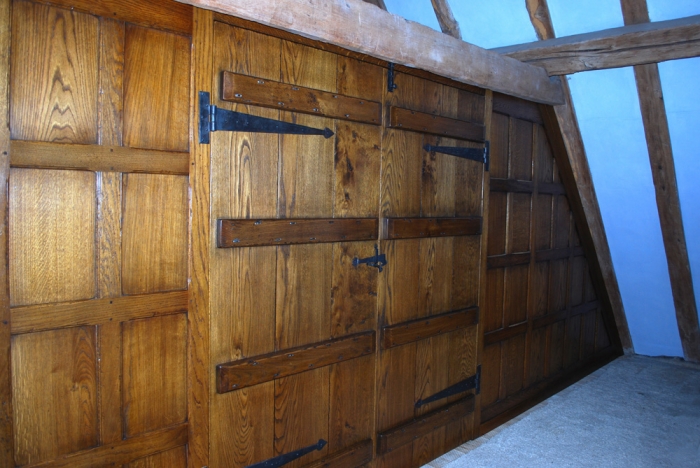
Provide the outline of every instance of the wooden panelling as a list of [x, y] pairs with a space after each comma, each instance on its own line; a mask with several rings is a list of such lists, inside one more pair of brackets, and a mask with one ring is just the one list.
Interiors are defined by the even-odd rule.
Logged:
[[107, 18], [100, 18], [100, 46], [99, 58], [100, 62], [98, 108], [98, 144], [119, 147], [123, 144], [123, 95], [125, 27], [124, 23], [108, 16]]
[[[535, 261], [538, 262], [546, 261], [559, 260], [567, 258], [570, 256], [574, 256], [575, 257], [584, 255], [583, 249], [580, 247], [573, 247], [571, 248], [564, 248], [556, 249], [540, 250], [535, 253]], [[585, 263], [585, 259], [580, 260]]]
[[416, 255], [420, 247], [420, 239], [384, 242], [383, 246], [387, 261], [387, 265], [380, 279], [379, 303], [380, 307], [380, 320], [384, 320], [387, 325], [391, 325], [418, 318], [419, 288], [419, 276], [420, 266], [416, 259]]
[[377, 439], [377, 450], [378, 454], [383, 454], [394, 450], [406, 444], [411, 442], [427, 432], [442, 427], [463, 417], [470, 413], [474, 410], [474, 397], [470, 395], [463, 399], [450, 405], [437, 410], [408, 423], [378, 434]]
[[13, 3], [12, 38], [12, 57], [11, 130], [13, 139], [92, 144], [97, 142], [98, 50], [98, 21], [95, 17], [73, 11], [22, 1]]
[[187, 284], [188, 181], [187, 177], [144, 174], [129, 174], [124, 176], [123, 183], [122, 261], [123, 260], [122, 286], [124, 294], [140, 294], [182, 289], [186, 289]]
[[485, 333], [484, 338], [484, 345], [487, 346], [524, 334], [527, 332], [528, 327], [526, 323], [522, 323], [517, 325], [507, 327], [491, 332]]
[[382, 353], [379, 360], [379, 367], [377, 375], [378, 390], [377, 399], [377, 429], [382, 432], [413, 418], [414, 414], [415, 394], [414, 384], [416, 377], [416, 343], [404, 346], [393, 348]]
[[513, 266], [529, 264], [531, 259], [531, 254], [528, 252], [523, 252], [521, 253], [509, 254], [490, 256], [488, 258], [487, 268], [491, 269], [496, 268], [512, 267]]
[[422, 136], [416, 133], [385, 129], [382, 146], [383, 150], [382, 159], [381, 206], [382, 214], [387, 217], [396, 217], [401, 216], [408, 217], [421, 215], [421, 193], [420, 180], [422, 156]]
[[430, 316], [429, 318], [422, 318], [390, 326], [385, 326], [382, 330], [382, 350], [428, 338], [437, 335], [450, 332], [477, 324], [479, 319], [478, 307], [465, 310]]
[[355, 468], [371, 461], [373, 457], [373, 445], [371, 439], [367, 439], [346, 449], [339, 452], [333, 453], [319, 460], [304, 467], [305, 468]]
[[222, 100], [249, 105], [255, 105], [311, 114], [378, 125], [381, 125], [381, 103], [372, 101], [367, 101], [334, 93], [330, 93], [310, 88], [301, 87], [229, 72], [223, 72]]
[[188, 153], [137, 149], [114, 146], [62, 144], [56, 144], [40, 142], [29, 142], [17, 140], [12, 142], [10, 163], [14, 167], [57, 169], [70, 169], [90, 171], [119, 172], [142, 172], [187, 175], [189, 171], [188, 158]]
[[494, 93], [493, 98], [493, 112], [508, 115], [519, 119], [542, 124], [542, 118], [539, 111], [538, 106], [534, 103], [515, 98], [504, 94]]
[[124, 145], [130, 147], [171, 151], [189, 151], [189, 121], [190, 39], [186, 37], [127, 24], [125, 37], [124, 120]]
[[187, 330], [187, 320], [184, 314], [127, 322], [123, 324], [123, 388], [124, 430], [125, 436], [133, 436], [184, 422], [187, 418], [186, 346]]
[[270, 219], [251, 220], [223, 219], [217, 220], [217, 247], [243, 247], [267, 245], [309, 244], [318, 243], [373, 240], [378, 238], [378, 219], [368, 219], [286, 219], [282, 220]]
[[124, 465], [124, 468], [185, 468], [187, 464], [186, 446], [182, 446], [139, 459], [127, 465]]
[[10, 176], [10, 204], [9, 209], [10, 241], [10, 299], [13, 306], [94, 298], [96, 292], [95, 277], [96, 182], [94, 173], [83, 172], [12, 169]]
[[98, 425], [97, 406], [97, 359], [95, 345], [95, 330], [92, 326], [24, 335], [14, 338], [12, 343], [14, 443], [15, 459], [18, 466], [50, 460], [62, 455], [89, 448], [97, 444]]
[[336, 452], [371, 437], [374, 424], [374, 376], [376, 356], [369, 355], [364, 357], [332, 365], [330, 369], [330, 400], [328, 449], [330, 453]]
[[[532, 193], [534, 190], [534, 182], [525, 180], [491, 178], [491, 191], [496, 192]], [[565, 190], [564, 186], [558, 183], [540, 183], [538, 186], [538, 192], [542, 194], [565, 195]]]
[[389, 126], [395, 128], [467, 140], [480, 141], [485, 141], [484, 128], [482, 124], [454, 119], [408, 109], [392, 106], [390, 109]]
[[375, 349], [375, 332], [365, 332], [363, 333], [318, 343], [308, 346], [286, 349], [282, 351], [223, 364], [217, 365], [217, 392], [222, 393], [243, 388], [279, 378], [285, 377], [373, 353]]
[[20, 334], [60, 328], [115, 323], [164, 315], [169, 315], [187, 310], [188, 302], [188, 294], [186, 290], [166, 293], [136, 296], [107, 298], [85, 301], [25, 306], [12, 308], [12, 334]]
[[379, 273], [378, 269], [361, 265], [357, 267], [351, 266], [354, 258], [367, 258], [375, 255], [374, 243], [370, 242], [361, 243], [353, 242], [351, 243], [339, 243], [333, 246], [333, 262], [331, 304], [331, 336], [335, 338], [349, 334], [374, 329], [376, 325], [377, 301], [377, 282]]
[[481, 233], [481, 217], [471, 217], [469, 218], [385, 218], [382, 224], [382, 229], [381, 238], [390, 240], [397, 239], [455, 236], [477, 235]]

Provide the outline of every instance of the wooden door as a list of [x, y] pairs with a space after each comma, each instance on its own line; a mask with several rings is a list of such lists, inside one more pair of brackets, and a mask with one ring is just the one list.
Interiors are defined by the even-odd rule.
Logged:
[[55, 6], [25, 1], [12, 1], [11, 75], [10, 88], [11, 171], [9, 178], [9, 262], [11, 317], [12, 445], [15, 466], [186, 466], [187, 422], [187, 347], [189, 83], [191, 8], [163, 0], [126, 8], [118, 2], [52, 1]]
[[386, 252], [388, 263], [385, 273], [380, 276], [379, 325], [382, 331], [378, 364], [378, 467], [419, 466], [471, 438], [475, 390], [462, 391], [426, 404], [421, 401], [477, 374], [477, 328], [479, 309], [483, 163], [424, 149], [425, 144], [448, 147], [483, 147], [484, 131], [484, 95], [477, 90], [463, 90], [400, 73], [396, 78], [397, 89], [386, 95], [387, 118], [382, 163], [381, 213], [383, 218], [382, 250]]
[[211, 280], [211, 438], [210, 467], [242, 467], [315, 445], [311, 452], [284, 466], [297, 467], [323, 458], [347, 466], [358, 466], [372, 459], [377, 284], [378, 270], [365, 265], [353, 266], [353, 259], [373, 256], [378, 232], [382, 68], [224, 23], [225, 17], [214, 23], [214, 67], [212, 103], [222, 108], [334, 132], [334, 136], [233, 132], [216, 132], [211, 134], [211, 177], [212, 235]]

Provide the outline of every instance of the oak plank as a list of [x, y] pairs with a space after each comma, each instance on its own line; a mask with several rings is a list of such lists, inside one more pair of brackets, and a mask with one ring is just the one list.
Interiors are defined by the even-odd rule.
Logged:
[[377, 453], [380, 455], [394, 450], [411, 442], [427, 432], [446, 425], [463, 417], [474, 411], [474, 395], [468, 395], [464, 399], [418, 418], [417, 419], [387, 431], [381, 432], [377, 434]]
[[355, 468], [371, 461], [373, 457], [373, 444], [371, 439], [366, 439], [346, 449], [332, 453], [324, 457], [317, 461], [304, 466], [304, 468]]
[[365, 100], [305, 87], [293, 85], [225, 71], [223, 75], [222, 94], [222, 100], [249, 105], [253, 105], [324, 116], [344, 120], [348, 120], [377, 125], [381, 125], [381, 106], [379, 102]]
[[455, 138], [480, 142], [485, 140], [483, 124], [459, 120], [409, 109], [392, 106], [390, 106], [388, 127]]
[[[490, 52], [376, 8], [360, 0], [351, 0], [343, 4], [319, 2], [308, 3], [291, 0], [271, 3], [264, 1], [232, 4], [221, 0], [183, 0], [183, 2], [278, 28], [320, 41], [333, 44], [395, 63], [432, 72], [458, 81], [539, 102], [554, 104], [559, 103], [563, 97], [558, 83], [549, 81], [542, 70], [513, 61]], [[392, 40], [379, 41], [370, 31]]]
[[11, 144], [11, 152], [10, 164], [15, 167], [58, 169], [111, 172], [141, 172], [185, 175], [189, 174], [188, 153], [184, 152], [161, 151], [105, 145], [92, 145], [62, 144], [13, 140]]
[[565, 75], [586, 71], [641, 65], [694, 57], [700, 56], [700, 15], [672, 20], [649, 23], [631, 24], [622, 27], [582, 34], [495, 49], [499, 53], [546, 69], [549, 75]]
[[383, 216], [389, 217], [406, 216], [421, 216], [421, 180], [420, 176], [422, 159], [422, 135], [411, 132], [406, 132], [385, 128], [382, 144], [381, 191], [381, 211]]
[[97, 142], [101, 145], [110, 145], [118, 147], [122, 145], [122, 136], [123, 124], [122, 120], [123, 104], [124, 53], [125, 28], [124, 23], [108, 17], [100, 17], [99, 73], [98, 120], [98, 133]]
[[119, 442], [123, 439], [121, 381], [122, 383], [122, 334], [121, 323], [109, 323], [99, 326], [97, 332], [98, 374], [99, 441], [101, 445]]
[[243, 247], [273, 245], [308, 244], [373, 240], [378, 239], [378, 222], [376, 218], [337, 219], [249, 219], [245, 220], [237, 219], [218, 219], [217, 224], [217, 247]]
[[487, 257], [487, 268], [491, 269], [509, 267], [528, 264], [530, 263], [531, 256], [530, 252], [521, 252], [521, 253], [497, 255]]
[[404, 346], [396, 347], [380, 353], [379, 358], [377, 376], [377, 430], [384, 431], [400, 424], [414, 417], [415, 393], [414, 384], [416, 376], [416, 347], [415, 342]]
[[141, 458], [135, 461], [123, 466], [123, 468], [185, 468], [187, 465], [186, 446], [182, 446], [160, 452], [156, 454]]
[[188, 296], [187, 291], [176, 291], [174, 292], [98, 299], [83, 301], [35, 305], [15, 307], [11, 308], [12, 318], [12, 331], [13, 335], [53, 329], [124, 322], [139, 319], [171, 314], [186, 311]]
[[477, 235], [481, 233], [481, 228], [482, 220], [480, 216], [456, 218], [454, 217], [446, 218], [384, 218], [382, 226], [381, 238], [390, 240], [416, 238], [462, 236]]
[[335, 338], [345, 335], [375, 329], [376, 325], [378, 277], [379, 273], [376, 268], [353, 267], [352, 263], [355, 258], [363, 258], [375, 256], [374, 243], [370, 242], [360, 243], [354, 242], [352, 243], [338, 243], [333, 246], [332, 289], [331, 294], [331, 337]]
[[217, 385], [217, 393], [223, 393], [255, 385], [275, 379], [285, 377], [373, 353], [375, 349], [375, 332], [370, 331], [339, 338], [262, 355], [222, 364], [216, 365]]
[[491, 178], [490, 190], [493, 192], [525, 193], [532, 193], [534, 189], [534, 183], [531, 181], [525, 180], [507, 179], [495, 178]]
[[584, 255], [584, 248], [580, 247], [568, 247], [552, 249], [541, 250], [535, 251], [535, 261], [537, 262], [557, 260], [568, 258], [571, 256], [576, 257]]
[[330, 368], [329, 426], [328, 449], [330, 453], [339, 452], [372, 436], [374, 424], [375, 363], [376, 359], [375, 354], [334, 364]]
[[387, 349], [421, 340], [441, 334], [448, 333], [460, 329], [475, 325], [479, 322], [479, 310], [476, 306], [466, 309], [418, 319], [383, 327], [382, 332], [382, 339], [381, 343], [382, 349]]
[[496, 331], [490, 332], [484, 334], [484, 345], [487, 346], [503, 341], [505, 341], [511, 338], [522, 335], [526, 332], [528, 327], [527, 323], [521, 323], [516, 325], [505, 327]]

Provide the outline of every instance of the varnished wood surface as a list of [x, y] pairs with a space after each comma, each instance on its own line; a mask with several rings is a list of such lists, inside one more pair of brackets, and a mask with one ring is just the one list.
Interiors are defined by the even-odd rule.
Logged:
[[381, 106], [379, 102], [365, 100], [305, 87], [292, 85], [224, 71], [222, 87], [222, 100], [249, 105], [255, 105], [330, 117], [344, 120], [348, 120], [377, 125], [381, 125]]
[[454, 403], [422, 416], [414, 421], [408, 422], [388, 431], [377, 434], [377, 454], [383, 454], [395, 450], [404, 445], [435, 429], [442, 427], [463, 417], [470, 413], [474, 410], [474, 399], [473, 395], [468, 395], [467, 397]]
[[477, 235], [481, 233], [481, 225], [482, 220], [480, 217], [458, 218], [423, 218], [384, 218], [382, 225], [382, 229], [381, 238], [390, 240], [399, 239], [460, 236]]
[[542, 124], [543, 122], [540, 112], [536, 104], [499, 93], [493, 93], [493, 107], [491, 111], [515, 117], [519, 119], [526, 120], [535, 123]]
[[376, 240], [378, 236], [378, 219], [264, 219], [254, 220], [220, 219], [217, 223], [217, 247], [243, 247], [273, 245], [305, 244]]
[[529, 264], [530, 263], [531, 255], [529, 252], [524, 252], [522, 253], [506, 254], [491, 256], [488, 257], [487, 264], [487, 268], [491, 269], [496, 268], [511, 267], [513, 266]]
[[141, 319], [187, 311], [188, 291], [178, 291], [168, 293], [108, 298], [74, 302], [24, 306], [12, 308], [12, 334], [32, 333], [37, 331], [121, 322], [130, 320]]
[[331, 453], [326, 457], [303, 467], [306, 468], [356, 468], [370, 462], [373, 457], [373, 443], [371, 438], [363, 441], [337, 453]]
[[415, 320], [390, 326], [383, 327], [382, 332], [382, 348], [386, 349], [429, 338], [436, 335], [450, 332], [477, 324], [479, 320], [478, 308], [472, 308], [464, 310], [448, 313]]
[[282, 378], [302, 372], [320, 368], [373, 353], [375, 349], [375, 332], [365, 332], [302, 347], [292, 348], [262, 356], [255, 356], [245, 360], [217, 365], [217, 392], [223, 393], [266, 382], [273, 379]]
[[189, 172], [188, 153], [151, 150], [145, 150], [115, 146], [61, 144], [15, 140], [11, 144], [11, 158], [10, 163], [12, 167], [115, 172], [140, 172], [187, 175]]
[[461, 139], [477, 141], [484, 141], [484, 129], [483, 125], [473, 122], [459, 120], [409, 109], [392, 106], [389, 112], [389, 126], [395, 128]]

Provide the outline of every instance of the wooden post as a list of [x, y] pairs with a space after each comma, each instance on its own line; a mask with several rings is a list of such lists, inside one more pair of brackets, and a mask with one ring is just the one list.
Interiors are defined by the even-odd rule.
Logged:
[[443, 33], [461, 40], [461, 32], [458, 23], [454, 17], [450, 6], [448, 0], [431, 0], [439, 24]]

